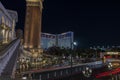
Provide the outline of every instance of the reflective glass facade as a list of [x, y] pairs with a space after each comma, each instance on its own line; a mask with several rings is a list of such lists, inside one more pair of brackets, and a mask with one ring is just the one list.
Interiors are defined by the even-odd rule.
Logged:
[[68, 32], [67, 32], [59, 34], [55, 34], [43, 33], [41, 35], [41, 45], [43, 49], [46, 49], [53, 46], [57, 46], [63, 48], [73, 48], [72, 44], [74, 37], [74, 33], [70, 31]]

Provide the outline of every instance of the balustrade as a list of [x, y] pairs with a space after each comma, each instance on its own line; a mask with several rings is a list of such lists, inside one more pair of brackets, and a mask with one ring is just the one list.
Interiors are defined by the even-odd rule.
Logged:
[[6, 50], [0, 53], [1, 54], [3, 55], [0, 55], [0, 76], [2, 72], [6, 66], [11, 57], [14, 53], [17, 47], [19, 46], [20, 40], [19, 39], [17, 40], [13, 43], [11, 43], [11, 45], [6, 49], [4, 49]]

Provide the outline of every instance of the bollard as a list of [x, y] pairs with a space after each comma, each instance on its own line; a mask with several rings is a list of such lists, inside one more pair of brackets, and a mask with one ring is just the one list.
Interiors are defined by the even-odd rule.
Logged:
[[56, 72], [54, 72], [54, 77], [56, 77]]
[[120, 74], [118, 74], [118, 80], [120, 80]]
[[61, 77], [63, 72], [64, 71], [60, 71]]
[[66, 70], [66, 74], [68, 74], [68, 70]]
[[76, 67], [75, 71], [76, 69], [76, 73], [78, 71]]
[[117, 74], [115, 77], [115, 80], [119, 80], [117, 78]]
[[50, 77], [49, 76], [49, 72], [47, 75], [48, 80]]
[[79, 71], [81, 71], [81, 67], [80, 66]]
[[41, 74], [39, 77], [39, 80], [43, 80], [41, 78]]

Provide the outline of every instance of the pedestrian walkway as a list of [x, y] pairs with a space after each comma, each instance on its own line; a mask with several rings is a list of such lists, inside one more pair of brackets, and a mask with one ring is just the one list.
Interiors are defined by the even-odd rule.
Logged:
[[15, 43], [16, 39], [11, 42], [6, 44], [0, 44], [0, 56], [2, 56], [5, 52], [6, 50], [7, 52], [7, 48], [8, 49]]
[[[10, 59], [7, 65], [3, 71], [4, 72], [0, 75], [3, 76], [11, 76], [15, 63], [17, 59], [18, 54], [17, 50], [16, 50]], [[17, 48], [16, 47], [16, 49], [17, 49]]]

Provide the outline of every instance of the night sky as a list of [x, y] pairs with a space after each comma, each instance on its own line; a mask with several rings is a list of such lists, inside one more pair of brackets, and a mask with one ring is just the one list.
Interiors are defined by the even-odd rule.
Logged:
[[[77, 41], [80, 47], [87, 47], [95, 45], [95, 46], [98, 45], [102, 46], [103, 44], [104, 46], [111, 45], [120, 45], [120, 3], [111, 1], [109, 0], [110, 1], [103, 0], [105, 1], [100, 0], [98, 3], [98, 0], [94, 1], [88, 0], [44, 0], [44, 5], [42, 27], [42, 32], [55, 33], [60, 33], [68, 31], [73, 31], [75, 34], [75, 41]], [[19, 15], [19, 21], [17, 24], [16, 29], [19, 28], [24, 29], [25, 10], [25, 1], [23, 0], [1, 0], [1, 1], [6, 8], [14, 10], [18, 10], [17, 11]]]

